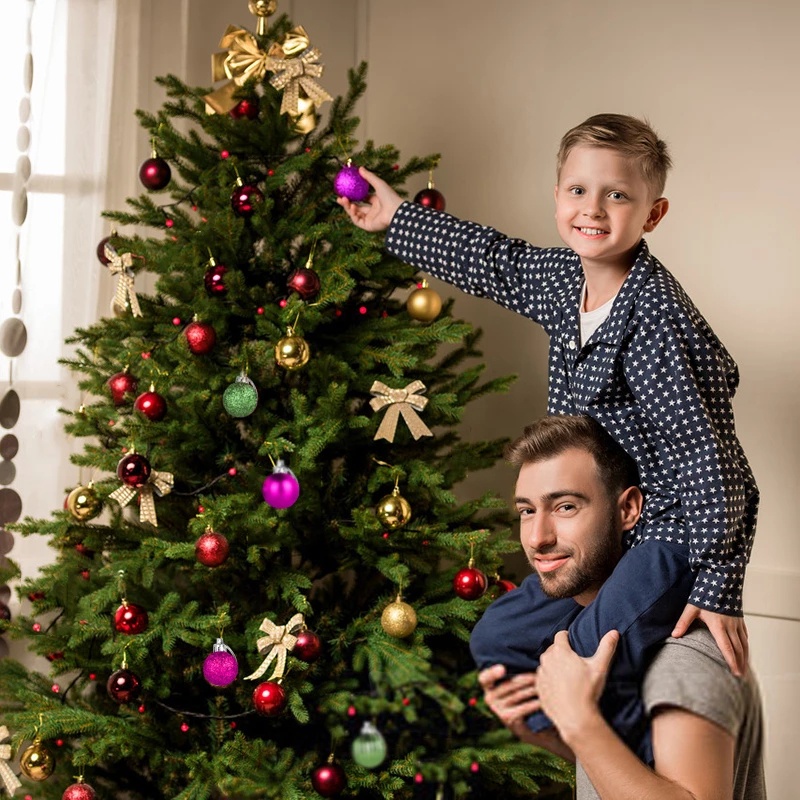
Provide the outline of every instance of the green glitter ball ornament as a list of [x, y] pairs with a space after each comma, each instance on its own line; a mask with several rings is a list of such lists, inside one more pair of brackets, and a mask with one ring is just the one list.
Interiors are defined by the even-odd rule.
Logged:
[[235, 382], [227, 387], [223, 395], [223, 405], [227, 413], [233, 417], [240, 418], [246, 417], [253, 413], [258, 403], [258, 392], [254, 383], [242, 373]]
[[359, 765], [367, 769], [374, 769], [381, 765], [387, 756], [387, 747], [385, 739], [372, 722], [365, 721], [359, 734], [352, 742], [351, 749], [353, 760]]

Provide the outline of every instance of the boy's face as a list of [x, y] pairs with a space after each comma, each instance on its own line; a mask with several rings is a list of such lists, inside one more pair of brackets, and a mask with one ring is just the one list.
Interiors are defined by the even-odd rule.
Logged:
[[611, 269], [626, 271], [632, 266], [636, 248], [643, 234], [653, 230], [667, 211], [668, 203], [665, 198], [654, 198], [636, 163], [612, 149], [580, 145], [570, 151], [564, 163], [555, 188], [556, 218], [558, 232], [565, 244], [580, 255], [584, 270]]

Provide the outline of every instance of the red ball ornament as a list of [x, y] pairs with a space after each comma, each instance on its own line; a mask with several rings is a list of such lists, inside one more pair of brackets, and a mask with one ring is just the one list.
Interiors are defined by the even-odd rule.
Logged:
[[97, 795], [94, 789], [88, 784], [79, 781], [79, 782], [71, 785], [66, 789], [62, 795], [62, 800], [96, 800]]
[[140, 488], [148, 482], [152, 471], [151, 466], [147, 458], [141, 454], [136, 453], [132, 453], [123, 457], [119, 462], [117, 466], [117, 477], [125, 484], [133, 488]]
[[0, 601], [0, 620], [6, 621], [10, 621], [12, 617], [10, 609], [4, 602]]
[[270, 681], [265, 681], [258, 685], [253, 693], [253, 702], [257, 712], [266, 716], [274, 716], [283, 712], [286, 706], [287, 700], [285, 692], [278, 682]]
[[257, 187], [247, 184], [242, 184], [236, 186], [231, 196], [231, 205], [235, 214], [241, 217], [250, 217], [264, 201], [264, 195]]
[[209, 353], [213, 348], [216, 342], [216, 333], [213, 327], [210, 323], [200, 322], [191, 322], [184, 331], [189, 349], [193, 354], [200, 355]]
[[318, 273], [309, 268], [303, 267], [295, 270], [290, 274], [287, 280], [287, 287], [295, 292], [305, 301], [313, 300], [320, 291], [320, 279]]
[[311, 778], [312, 785], [315, 791], [323, 797], [333, 797], [338, 795], [343, 791], [347, 784], [345, 772], [341, 766], [332, 762], [317, 767], [312, 773]]
[[304, 629], [297, 636], [295, 645], [291, 652], [293, 656], [307, 663], [313, 663], [318, 659], [322, 651], [322, 643], [319, 637], [312, 631]]
[[113, 235], [110, 235], [100, 240], [96, 249], [96, 255], [101, 264], [107, 266], [111, 263], [110, 259], [106, 255], [105, 250], [105, 246], [111, 242]]
[[129, 603], [124, 603], [116, 610], [114, 621], [115, 628], [118, 632], [130, 635], [138, 634], [143, 632], [147, 629], [148, 623], [148, 615], [145, 609], [135, 604]]
[[212, 264], [205, 273], [204, 278], [204, 284], [207, 292], [212, 296], [224, 296], [227, 292], [227, 288], [224, 281], [224, 277], [228, 270], [227, 266], [220, 264]]
[[150, 390], [139, 395], [134, 402], [134, 408], [151, 421], [157, 422], [163, 419], [167, 411], [167, 406], [165, 398], [153, 390], [152, 385]]
[[245, 118], [249, 120], [254, 120], [258, 117], [259, 111], [259, 101], [257, 97], [243, 99], [229, 112], [231, 117], [238, 119]]
[[195, 544], [195, 555], [198, 562], [209, 567], [217, 567], [224, 563], [228, 558], [230, 549], [228, 540], [225, 536], [208, 528], [197, 540]]
[[496, 588], [498, 596], [507, 593], [507, 592], [517, 588], [517, 586], [513, 581], [506, 579], [501, 578], [497, 577], [493, 582], [493, 583]]
[[120, 704], [131, 702], [137, 699], [141, 691], [141, 682], [138, 676], [128, 669], [120, 669], [111, 674], [106, 685], [107, 691], [112, 700]]
[[124, 404], [128, 393], [135, 394], [138, 384], [138, 380], [126, 370], [115, 374], [108, 379], [106, 383], [109, 389], [115, 406], [119, 406]]
[[169, 164], [161, 157], [155, 156], [144, 161], [140, 168], [139, 177], [142, 184], [150, 191], [157, 191], [166, 187], [171, 178], [171, 170]]
[[445, 211], [446, 202], [443, 194], [433, 187], [429, 187], [417, 193], [414, 198], [414, 202], [419, 204], [426, 208], [430, 208], [437, 211]]
[[453, 587], [457, 596], [466, 600], [475, 600], [482, 596], [486, 591], [488, 584], [487, 576], [480, 570], [474, 567], [470, 566], [459, 571], [454, 578], [453, 583]]

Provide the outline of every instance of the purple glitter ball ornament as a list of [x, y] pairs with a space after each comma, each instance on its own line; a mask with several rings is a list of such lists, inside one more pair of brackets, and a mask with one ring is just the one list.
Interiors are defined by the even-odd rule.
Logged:
[[224, 688], [231, 684], [238, 676], [238, 662], [233, 652], [224, 642], [222, 638], [218, 638], [213, 646], [212, 651], [206, 658], [203, 664], [203, 676], [210, 685], [219, 688]]
[[282, 460], [278, 460], [271, 475], [267, 476], [263, 484], [262, 492], [265, 502], [275, 509], [284, 509], [293, 505], [299, 497], [300, 489], [299, 483], [291, 470], [286, 466]]
[[359, 168], [349, 161], [337, 174], [334, 181], [334, 189], [337, 195], [344, 197], [354, 202], [359, 202], [365, 200], [370, 192], [370, 185], [359, 173]]

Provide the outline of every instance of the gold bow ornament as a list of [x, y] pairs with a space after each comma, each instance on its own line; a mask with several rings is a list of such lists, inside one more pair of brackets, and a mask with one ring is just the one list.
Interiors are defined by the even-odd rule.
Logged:
[[141, 521], [151, 523], [154, 527], [158, 527], [154, 498], [154, 493], [161, 497], [171, 493], [174, 483], [173, 473], [152, 471], [146, 484], [138, 489], [124, 484], [108, 496], [119, 503], [123, 508], [129, 504], [138, 493], [140, 497], [140, 506], [139, 513]]
[[422, 382], [418, 380], [412, 382], [402, 389], [391, 389], [380, 381], [375, 380], [370, 391], [375, 396], [370, 402], [372, 409], [377, 412], [388, 406], [388, 409], [373, 439], [385, 439], [393, 443], [399, 416], [402, 415], [415, 440], [423, 436], [432, 436], [433, 434], [418, 415], [416, 411], [423, 411], [429, 400], [419, 394], [427, 389]]
[[[18, 779], [9, 764], [12, 755], [11, 746], [8, 744], [0, 744], [0, 777], [7, 793], [11, 797], [22, 784]], [[11, 737], [7, 727], [4, 725], [0, 727], [0, 742]]]
[[260, 655], [267, 656], [255, 672], [247, 676], [244, 680], [256, 680], [264, 674], [272, 662], [276, 661], [275, 669], [270, 680], [280, 679], [284, 674], [285, 670], [287, 653], [293, 649], [297, 640], [296, 634], [306, 627], [302, 613], [296, 613], [285, 626], [276, 626], [269, 618], [264, 618], [259, 630], [267, 634], [257, 640], [257, 648]]
[[108, 267], [112, 275], [117, 275], [118, 279], [114, 301], [117, 306], [124, 309], [130, 305], [133, 316], [142, 316], [142, 314], [134, 287], [133, 254], [127, 253], [120, 255], [112, 245], [107, 242], [104, 246], [104, 253], [108, 262]]

